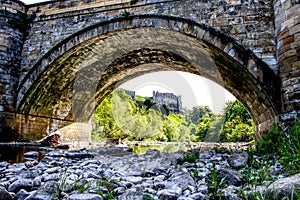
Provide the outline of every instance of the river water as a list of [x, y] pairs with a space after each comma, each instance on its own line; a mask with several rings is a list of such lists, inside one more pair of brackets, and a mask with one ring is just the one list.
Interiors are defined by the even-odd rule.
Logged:
[[[136, 142], [130, 143], [130, 142], [121, 147], [128, 147], [132, 149], [132, 154], [144, 154], [149, 149], [153, 149], [158, 150], [161, 152], [176, 152], [181, 150], [184, 151], [194, 148], [202, 149], [203, 148], [211, 148], [220, 147], [232, 149], [240, 149], [246, 150], [250, 145], [246, 143], [198, 143], [193, 146], [186, 143], [150, 143]], [[32, 146], [21, 146], [0, 144], [0, 161], [6, 161], [10, 163], [16, 163], [25, 162], [31, 158], [24, 157], [24, 153], [31, 151], [35, 151], [39, 152], [39, 157], [36, 159], [39, 161], [43, 158], [46, 153], [54, 149], [55, 148]], [[106, 146], [106, 143], [97, 142], [92, 145], [80, 146], [71, 146], [71, 150], [76, 150], [84, 148], [89, 149], [97, 149], [101, 148], [102, 149], [101, 153], [109, 155], [113, 154], [117, 146]]]
[[[46, 153], [54, 149], [50, 148], [41, 147], [33, 146], [27, 146], [5, 145], [0, 145], [0, 162], [5, 161], [9, 162], [10, 163], [19, 163], [24, 162], [30, 159], [30, 158], [23, 157], [26, 152], [35, 151], [39, 152], [39, 157], [36, 159], [39, 161], [43, 158]], [[150, 145], [141, 144], [137, 145], [128, 145], [129, 148], [132, 148], [132, 153], [137, 154], [144, 154], [149, 149], [153, 149], [158, 150], [161, 152], [175, 152], [181, 150], [188, 150], [189, 148], [172, 144], [155, 144], [157, 145], [152, 144]], [[91, 149], [100, 148], [96, 146], [88, 146], [83, 148]], [[108, 149], [105, 151], [108, 155], [112, 152]], [[79, 148], [72, 148], [72, 150], [77, 149], [81, 149]], [[110, 148], [108, 147], [101, 147], [104, 148]]]
[[22, 146], [18, 147], [14, 146], [4, 145], [5, 146], [0, 146], [0, 162], [2, 161], [6, 161], [10, 163], [17, 163], [24, 162], [29, 159], [27, 159], [23, 156], [24, 154], [25, 153], [31, 151], [36, 151], [40, 153], [38, 159], [39, 160], [41, 160], [43, 157], [43, 150], [37, 147], [30, 147]]

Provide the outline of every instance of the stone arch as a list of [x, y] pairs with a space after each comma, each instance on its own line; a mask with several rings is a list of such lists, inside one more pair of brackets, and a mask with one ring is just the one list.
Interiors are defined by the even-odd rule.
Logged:
[[[96, 106], [93, 102], [96, 96], [96, 104], [119, 83], [144, 73], [171, 69], [185, 71], [206, 77], [222, 85], [231, 92], [248, 108], [260, 132], [266, 124], [271, 124], [280, 112], [280, 80], [269, 67], [246, 48], [232, 38], [215, 29], [188, 19], [178, 17], [161, 15], [137, 15], [126, 17], [116, 18], [99, 23], [80, 31], [66, 39], [51, 49], [31, 70], [24, 78], [17, 91], [16, 105], [19, 112], [39, 114], [67, 119], [80, 118], [84, 120], [91, 115], [90, 111]], [[57, 111], [54, 115], [53, 108]], [[84, 98], [88, 96], [92, 98]]]

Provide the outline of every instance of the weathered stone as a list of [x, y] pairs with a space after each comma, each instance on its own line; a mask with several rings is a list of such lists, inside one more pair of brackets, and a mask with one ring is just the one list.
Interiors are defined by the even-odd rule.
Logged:
[[69, 150], [71, 151], [67, 151], [65, 154], [66, 157], [75, 158], [89, 158], [93, 156], [90, 154], [91, 153], [85, 150]]
[[31, 151], [24, 153], [24, 156], [27, 157], [38, 157], [39, 156], [39, 152], [34, 151]]
[[68, 200], [83, 200], [81, 199], [90, 200], [100, 200], [104, 199], [99, 195], [95, 194], [74, 194], [70, 195], [67, 199]]
[[47, 193], [40, 193], [36, 192], [32, 194], [25, 198], [25, 200], [51, 200], [55, 199], [52, 197], [54, 196]]
[[126, 190], [124, 187], [118, 187], [113, 190], [114, 194], [120, 195], [124, 193]]
[[174, 173], [170, 178], [165, 181], [164, 182], [165, 186], [166, 184], [166, 188], [174, 188], [175, 186], [179, 188], [181, 188], [181, 193], [183, 189], [184, 190], [185, 190], [189, 188], [189, 186], [191, 186], [195, 187], [195, 182], [193, 178], [192, 178], [188, 172], [182, 172], [178, 173]]
[[294, 193], [293, 196], [295, 196], [297, 191], [300, 191], [300, 174], [298, 174], [278, 180], [273, 183], [267, 188], [267, 192], [270, 197], [281, 199], [285, 197], [291, 197], [292, 195], [292, 193]]
[[14, 182], [10, 185], [9, 184], [8, 191], [12, 192], [17, 193], [19, 190], [24, 189], [28, 191], [30, 191], [33, 186], [33, 181], [29, 179], [20, 179], [22, 180], [18, 180]]
[[236, 168], [241, 168], [245, 167], [248, 163], [248, 154], [245, 152], [241, 153], [236, 153], [232, 154], [228, 157], [228, 161], [231, 167]]
[[124, 177], [124, 180], [131, 182], [134, 184], [140, 184], [143, 180], [143, 178], [141, 177], [127, 176], [129, 177]]
[[209, 200], [210, 198], [210, 197], [201, 193], [196, 193], [191, 195], [188, 197], [194, 200], [198, 199]]
[[23, 200], [27, 198], [27, 197], [31, 194], [26, 191], [27, 190], [22, 189], [15, 195], [14, 199], [21, 200]]
[[59, 151], [55, 150], [53, 151], [52, 151], [46, 154], [46, 156], [53, 157], [63, 157], [64, 155], [65, 154]]
[[25, 199], [26, 200], [52, 200], [59, 195], [59, 186], [57, 182], [53, 181], [48, 181], [50, 182], [45, 182], [42, 186], [38, 188], [38, 190], [34, 192]]
[[167, 189], [162, 189], [164, 190], [160, 190], [157, 194], [159, 198], [171, 200], [175, 200], [177, 199], [179, 195], [176, 193], [174, 193], [174, 192]]
[[143, 199], [143, 193], [132, 190], [126, 190], [126, 192], [122, 194], [122, 195], [117, 198], [120, 200], [126, 200], [130, 199], [141, 200]]
[[237, 172], [230, 169], [220, 169], [216, 171], [217, 175], [217, 178], [220, 182], [221, 180], [221, 179], [225, 178], [225, 184], [229, 185], [238, 186], [242, 185], [244, 182], [244, 181], [241, 174]]
[[0, 200], [12, 200], [13, 198], [11, 195], [4, 187], [0, 186]]

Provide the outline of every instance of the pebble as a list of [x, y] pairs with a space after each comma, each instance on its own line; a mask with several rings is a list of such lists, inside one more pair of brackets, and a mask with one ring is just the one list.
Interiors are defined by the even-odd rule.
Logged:
[[[46, 200], [50, 199], [77, 200], [77, 199], [98, 200], [107, 199], [111, 194], [117, 199], [177, 199], [181, 200], [210, 199], [208, 191], [208, 184], [212, 182], [211, 173], [213, 169], [216, 172], [217, 180], [226, 179], [224, 186], [219, 186], [219, 191], [225, 195], [223, 199], [238, 199], [242, 198], [233, 192], [240, 189], [245, 183], [243, 176], [243, 169], [247, 164], [249, 157], [245, 152], [235, 151], [233, 153], [210, 150], [193, 150], [198, 159], [195, 163], [184, 162], [182, 165], [178, 164], [180, 158], [181, 162], [185, 152], [181, 151], [170, 153], [165, 153], [154, 150], [149, 150], [144, 154], [136, 155], [127, 149], [113, 149], [112, 152], [123, 152], [121, 157], [119, 153], [111, 154], [105, 154], [106, 149], [102, 149], [90, 150], [84, 149], [82, 150], [73, 150], [61, 152], [56, 150], [48, 151], [43, 159], [39, 162], [35, 160], [24, 163], [9, 164], [8, 162], [0, 162], [1, 181], [0, 184], [0, 199], [23, 199], [27, 200], [40, 199]], [[277, 162], [269, 168], [274, 173], [274, 177], [277, 177], [282, 167]], [[249, 186], [245, 194], [251, 194], [253, 186]], [[37, 153], [31, 152], [26, 152], [33, 157]], [[266, 189], [268, 185], [261, 186]], [[260, 188], [258, 185], [254, 188]]]

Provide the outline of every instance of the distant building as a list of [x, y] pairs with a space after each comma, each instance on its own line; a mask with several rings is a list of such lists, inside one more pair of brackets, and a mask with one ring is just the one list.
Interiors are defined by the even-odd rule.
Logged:
[[181, 96], [176, 96], [175, 94], [171, 93], [162, 93], [153, 91], [153, 95], [152, 99], [154, 103], [155, 101], [158, 105], [162, 106], [165, 105], [169, 110], [171, 113], [180, 114], [178, 113], [183, 113], [182, 109], [182, 105]]
[[130, 97], [134, 100], [136, 100], [135, 95], [135, 91], [125, 90], [124, 88], [125, 93], [130, 96], [132, 96]]
[[[183, 113], [181, 97], [180, 95], [178, 96], [172, 93], [162, 93], [155, 91], [153, 91], [152, 101], [156, 103], [160, 106], [164, 106], [165, 105], [168, 109], [170, 113], [181, 114]], [[125, 93], [130, 96], [136, 102], [135, 91], [125, 90], [124, 88]]]

